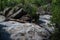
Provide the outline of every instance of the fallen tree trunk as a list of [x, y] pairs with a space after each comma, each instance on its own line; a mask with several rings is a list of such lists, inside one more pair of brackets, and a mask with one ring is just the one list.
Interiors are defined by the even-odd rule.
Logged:
[[23, 9], [21, 7], [21, 9], [9, 17], [14, 17], [22, 11]]

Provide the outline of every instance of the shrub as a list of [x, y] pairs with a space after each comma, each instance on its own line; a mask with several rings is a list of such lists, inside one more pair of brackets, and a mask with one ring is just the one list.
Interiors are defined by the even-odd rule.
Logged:
[[53, 23], [55, 23], [55, 31], [51, 36], [51, 40], [60, 40], [60, 0], [52, 0], [52, 18], [51, 18]]

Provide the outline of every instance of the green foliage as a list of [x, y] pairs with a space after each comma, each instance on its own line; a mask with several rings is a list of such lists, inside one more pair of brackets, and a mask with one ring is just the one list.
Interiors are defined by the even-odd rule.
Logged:
[[20, 4], [20, 0], [0, 0], [0, 10], [2, 10], [7, 7], [12, 7], [18, 4], [19, 2]]
[[34, 15], [36, 13], [37, 9], [37, 7], [31, 4], [28, 4], [24, 5], [24, 7], [25, 11], [31, 15], [31, 14]]
[[60, 29], [56, 28], [53, 34], [52, 35], [50, 40], [60, 40]]
[[35, 1], [36, 0], [1, 0], [1, 9], [0, 10], [2, 10], [6, 7], [13, 7], [17, 5], [17, 4], [21, 4], [21, 2], [23, 6], [22, 7], [31, 17], [32, 15], [32, 19], [33, 17], [36, 21], [37, 19], [35, 18], [39, 18], [38, 15], [36, 15], [37, 8], [38, 7], [33, 4]]
[[55, 27], [55, 32], [52, 34], [51, 39], [52, 40], [60, 40], [60, 0], [52, 0], [52, 19], [51, 17], [52, 21], [52, 22], [56, 24]]
[[31, 1], [26, 1], [23, 7], [23, 8], [31, 17], [35, 19], [36, 22], [39, 18], [39, 15], [36, 14], [37, 10], [37, 6], [36, 6], [31, 3], [29, 2]]
[[35, 0], [34, 3], [36, 6], [46, 5], [47, 4], [51, 2], [51, 0]]
[[42, 5], [44, 5], [48, 3], [48, 1], [51, 1], [49, 0], [1, 0], [0, 3], [0, 10], [2, 10], [7, 7], [13, 7], [17, 5], [18, 4], [22, 3], [23, 7], [24, 10], [37, 21], [37, 20], [39, 17], [40, 16], [36, 14], [37, 8], [38, 7]]
[[35, 5], [38, 6], [39, 6], [49, 3], [47, 2], [51, 0], [0, 0], [0, 10], [2, 10], [6, 7], [12, 7], [16, 5], [22, 3], [23, 4], [27, 3], [26, 4], [30, 3]]
[[54, 4], [53, 2], [52, 9], [52, 22], [59, 24], [60, 24], [60, 6], [58, 1], [60, 0], [57, 0]]

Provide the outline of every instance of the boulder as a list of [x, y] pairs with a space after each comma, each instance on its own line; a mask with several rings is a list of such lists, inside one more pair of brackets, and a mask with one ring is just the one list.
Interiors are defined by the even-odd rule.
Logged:
[[6, 21], [8, 22], [4, 22], [0, 23], [2, 25], [6, 25], [8, 27], [4, 27], [1, 29], [3, 29], [8, 33], [11, 35], [9, 37], [13, 40], [48, 40], [48, 39], [50, 35], [50, 33], [44, 28], [37, 25], [33, 23], [21, 23], [13, 21]]
[[0, 15], [0, 22], [3, 22], [6, 18], [4, 16]]

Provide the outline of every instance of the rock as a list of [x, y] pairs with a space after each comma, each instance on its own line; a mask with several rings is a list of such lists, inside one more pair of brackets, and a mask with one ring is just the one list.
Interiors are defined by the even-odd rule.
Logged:
[[6, 18], [4, 16], [0, 15], [0, 22], [3, 22]]
[[0, 15], [3, 15], [3, 13], [4, 12], [0, 11]]
[[[41, 26], [51, 33], [53, 33], [52, 29], [53, 31], [54, 29], [53, 23], [52, 25], [50, 19], [52, 16], [50, 15], [40, 15], [39, 19], [40, 23], [40, 27]], [[50, 26], [49, 27], [49, 25], [50, 25]]]
[[1, 25], [0, 23], [0, 40], [12, 40], [10, 38], [10, 34], [6, 31], [3, 29], [1, 28], [6, 27], [8, 26], [4, 25]]
[[31, 23], [21, 23], [13, 21], [7, 21], [9, 22], [4, 22], [0, 23], [2, 25], [6, 25], [8, 27], [3, 27], [4, 30], [10, 34], [10, 38], [13, 40], [47, 40], [49, 38], [50, 34], [46, 29], [35, 24]]

